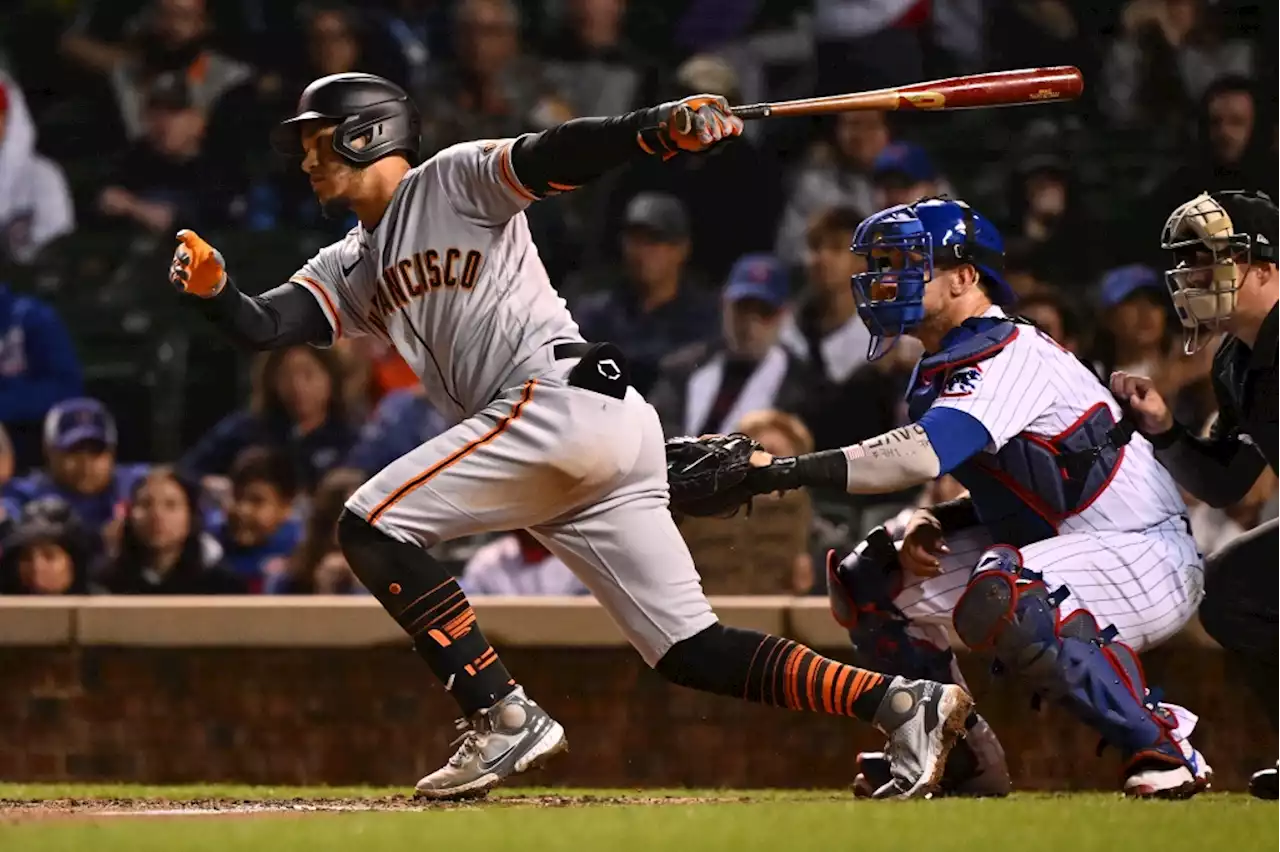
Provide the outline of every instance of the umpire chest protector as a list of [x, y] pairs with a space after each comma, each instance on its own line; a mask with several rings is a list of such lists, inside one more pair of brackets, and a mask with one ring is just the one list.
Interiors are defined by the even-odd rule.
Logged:
[[[951, 472], [970, 491], [978, 517], [996, 541], [1021, 546], [1056, 535], [1059, 525], [1069, 517], [1085, 510], [1106, 487], [1120, 466], [1132, 429], [1127, 423], [1117, 424], [1106, 401], [1099, 401], [1062, 433], [1048, 438], [1023, 432], [1009, 440], [997, 453], [979, 452]], [[1020, 333], [1037, 333], [1028, 323], [1008, 319], [983, 317], [966, 320], [962, 326], [971, 333], [938, 353], [922, 358], [913, 374], [907, 399], [910, 418], [916, 422], [949, 387], [963, 382], [967, 371], [981, 371], [981, 365], [1011, 344]]]

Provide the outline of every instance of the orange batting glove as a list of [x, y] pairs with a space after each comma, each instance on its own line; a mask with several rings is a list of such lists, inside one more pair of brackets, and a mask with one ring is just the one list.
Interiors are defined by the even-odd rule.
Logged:
[[221, 253], [191, 230], [183, 229], [176, 234], [179, 244], [175, 250], [169, 273], [169, 281], [182, 292], [204, 298], [212, 298], [221, 291], [226, 282], [225, 263]]
[[652, 109], [645, 125], [638, 134], [638, 144], [648, 153], [662, 156], [665, 161], [680, 151], [695, 152], [706, 151], [723, 140], [741, 135], [744, 128], [743, 121], [731, 113], [727, 100], [720, 96], [702, 94], [663, 104]]

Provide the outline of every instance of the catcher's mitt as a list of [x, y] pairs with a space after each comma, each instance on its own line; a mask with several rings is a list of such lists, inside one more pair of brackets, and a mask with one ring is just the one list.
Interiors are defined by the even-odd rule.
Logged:
[[711, 435], [700, 438], [680, 437], [666, 441], [667, 472], [672, 510], [681, 514], [703, 517], [728, 517], [734, 515], [743, 505], [750, 509], [751, 499], [757, 493], [746, 480], [753, 469], [751, 462], [752, 453], [762, 449], [758, 443], [740, 432], [727, 435]]

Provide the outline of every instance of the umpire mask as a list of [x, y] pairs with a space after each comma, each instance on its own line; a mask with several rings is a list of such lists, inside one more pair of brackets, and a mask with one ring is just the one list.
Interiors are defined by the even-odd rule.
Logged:
[[1162, 248], [1174, 254], [1175, 266], [1165, 272], [1165, 280], [1184, 331], [1184, 352], [1194, 354], [1233, 315], [1244, 273], [1238, 264], [1248, 265], [1256, 260], [1276, 261], [1275, 224], [1267, 226], [1263, 220], [1275, 218], [1275, 207], [1264, 195], [1231, 191], [1201, 194], [1175, 209], [1165, 223], [1161, 238]]

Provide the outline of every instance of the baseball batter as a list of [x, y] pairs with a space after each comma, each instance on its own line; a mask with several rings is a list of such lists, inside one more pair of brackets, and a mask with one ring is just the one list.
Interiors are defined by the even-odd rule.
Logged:
[[[1192, 538], [1183, 501], [1146, 439], [1135, 433], [1116, 401], [1088, 367], [1030, 324], [1010, 317], [1001, 309], [1015, 298], [1002, 276], [1003, 241], [991, 223], [959, 200], [929, 199], [887, 209], [865, 220], [855, 233], [853, 250], [867, 257], [868, 271], [853, 277], [860, 313], [875, 336], [873, 356], [891, 337], [908, 333], [926, 346], [907, 393], [912, 425], [842, 449], [771, 461], [746, 479], [749, 494], [808, 485], [841, 487], [854, 494], [896, 492], [950, 473], [967, 487], [969, 496], [916, 513], [900, 546], [878, 528], [846, 560], [829, 566], [833, 610], [867, 665], [915, 677], [958, 678], [944, 626], [948, 619], [967, 646], [992, 650], [1002, 668], [1026, 681], [1038, 697], [1059, 702], [1126, 755], [1124, 790], [1135, 796], [1186, 797], [1207, 786], [1209, 769], [1187, 740], [1196, 718], [1148, 690], [1135, 652], [1167, 639], [1191, 617], [1202, 598], [1203, 563]], [[986, 724], [975, 715], [965, 745], [955, 751], [943, 787], [954, 792], [992, 794], [1008, 790], [1002, 751]], [[871, 785], [884, 768], [878, 756], [865, 756], [862, 781]], [[673, 472], [674, 506], [681, 508], [684, 485]]]
[[611, 344], [587, 344], [547, 278], [522, 211], [537, 198], [569, 190], [634, 158], [695, 155], [742, 133], [722, 98], [698, 96], [614, 118], [577, 119], [539, 134], [456, 145], [417, 165], [419, 116], [404, 92], [386, 80], [362, 73], [319, 78], [304, 90], [296, 115], [281, 124], [274, 141], [279, 151], [300, 154], [319, 202], [329, 211], [353, 210], [360, 222], [344, 239], [320, 251], [287, 283], [254, 298], [241, 294], [226, 275], [222, 256], [190, 230], [181, 232], [169, 276], [232, 338], [251, 348], [330, 344], [344, 337], [373, 334], [394, 345], [420, 378], [432, 403], [457, 424], [391, 464], [352, 495], [338, 524], [338, 539], [355, 574], [398, 622], [463, 712], [461, 745], [445, 766], [418, 781], [417, 794], [438, 799], [473, 795], [566, 749], [565, 731], [517, 685], [477, 625], [475, 614], [457, 583], [425, 550], [438, 542], [487, 531], [527, 529], [581, 577], [650, 666], [677, 684], [779, 706], [853, 716], [872, 722], [889, 735], [893, 768], [877, 795], [903, 797], [931, 791], [971, 708], [961, 687], [885, 676], [828, 660], [789, 640], [719, 625], [668, 510], [663, 438], [657, 415], [629, 384], [626, 358]]

